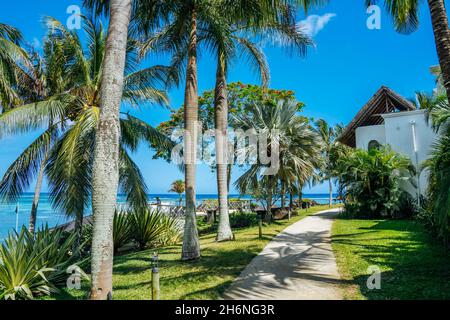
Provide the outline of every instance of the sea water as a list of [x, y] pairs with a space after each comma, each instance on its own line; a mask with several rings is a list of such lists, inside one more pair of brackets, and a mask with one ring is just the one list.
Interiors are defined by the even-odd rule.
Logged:
[[[4, 239], [9, 233], [17, 228], [20, 229], [23, 225], [28, 226], [30, 213], [34, 194], [28, 193], [22, 196], [17, 203], [4, 204], [0, 202], [0, 240]], [[37, 227], [46, 226], [52, 227], [66, 223], [74, 219], [65, 215], [63, 211], [53, 208], [51, 204], [51, 199], [49, 195], [44, 193], [40, 197], [39, 205], [37, 215]], [[157, 197], [160, 199], [162, 204], [178, 204], [179, 196], [175, 194], [149, 194], [149, 202], [156, 202]], [[320, 203], [327, 203], [328, 194], [304, 194], [304, 198], [313, 199]], [[212, 199], [217, 199], [217, 195], [211, 194], [197, 194], [197, 202], [200, 204], [203, 200]], [[118, 198], [118, 203], [122, 204], [126, 203], [126, 197], [120, 194]], [[238, 198], [249, 200], [252, 198], [246, 196], [230, 195], [230, 198]], [[86, 215], [90, 215], [91, 210], [89, 207], [85, 209]]]

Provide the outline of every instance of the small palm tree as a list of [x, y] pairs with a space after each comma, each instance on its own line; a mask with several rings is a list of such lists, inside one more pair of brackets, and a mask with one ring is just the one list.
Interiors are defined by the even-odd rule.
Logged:
[[178, 194], [179, 196], [179, 206], [183, 205], [182, 204], [182, 200], [183, 200], [182, 196], [185, 191], [185, 184], [183, 180], [180, 179], [173, 182], [172, 182], [170, 190], [167, 192], [173, 192]]
[[333, 163], [332, 159], [334, 153], [336, 156], [336, 149], [340, 147], [340, 143], [336, 140], [339, 136], [343, 130], [343, 126], [338, 124], [332, 127], [323, 119], [318, 119], [315, 123], [316, 132], [318, 133], [322, 140], [324, 145], [324, 149], [323, 151], [325, 160], [324, 165], [321, 171], [322, 174], [321, 179], [323, 181], [328, 181], [329, 191], [329, 206], [332, 207], [333, 195]]
[[[267, 150], [263, 150], [267, 154], [278, 151], [278, 164], [265, 164], [261, 159], [261, 152], [252, 148], [244, 148], [236, 152], [251, 153], [257, 151], [257, 159], [249, 168], [235, 183], [240, 193], [246, 194], [263, 186], [267, 189], [267, 216], [271, 217], [271, 207], [273, 203], [274, 191], [280, 183], [286, 185], [293, 184], [297, 181], [303, 182], [308, 180], [313, 176], [316, 169], [320, 167], [322, 159], [321, 155], [322, 149], [322, 144], [321, 140], [308, 123], [306, 119], [297, 115], [299, 104], [293, 100], [281, 100], [274, 105], [265, 103], [248, 106], [249, 113], [243, 114], [238, 114], [233, 117], [233, 125], [244, 130], [254, 130], [258, 133], [265, 133], [267, 137]], [[269, 167], [274, 165], [277, 172], [268, 171]]]

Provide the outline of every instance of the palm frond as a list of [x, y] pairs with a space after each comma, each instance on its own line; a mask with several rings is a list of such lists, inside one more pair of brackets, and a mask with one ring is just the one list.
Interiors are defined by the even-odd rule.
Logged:
[[71, 216], [80, 215], [89, 204], [92, 187], [92, 173], [93, 153], [95, 134], [97, 126], [99, 113], [99, 109], [89, 109], [79, 116], [75, 123], [61, 138], [52, 149], [46, 169], [46, 175], [48, 176], [49, 189], [52, 202], [56, 208], [63, 210], [67, 215]]
[[55, 133], [56, 128], [51, 128], [47, 130], [31, 143], [10, 166], [0, 182], [0, 198], [7, 202], [15, 202], [23, 193], [27, 191], [40, 168], [51, 146], [52, 137]]
[[137, 165], [133, 161], [123, 147], [120, 150], [120, 159], [119, 176], [120, 192], [127, 195], [127, 202], [131, 207], [136, 209], [143, 208], [147, 207], [148, 200], [147, 195], [147, 187], [141, 172]]

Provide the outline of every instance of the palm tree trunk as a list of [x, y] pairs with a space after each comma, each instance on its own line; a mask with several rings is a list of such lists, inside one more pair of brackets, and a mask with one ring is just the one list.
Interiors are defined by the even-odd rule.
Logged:
[[450, 34], [448, 20], [444, 0], [428, 0], [429, 9], [430, 9], [432, 23], [435, 39], [436, 47], [444, 83], [446, 90], [448, 99], [450, 100]]
[[196, 216], [196, 158], [198, 109], [198, 91], [197, 68], [197, 16], [195, 10], [193, 10], [191, 20], [190, 41], [188, 53], [188, 62], [186, 76], [185, 101], [185, 119], [184, 153], [185, 165], [186, 206], [184, 233], [182, 251], [182, 260], [190, 260], [200, 258], [200, 247], [198, 235]]
[[230, 224], [228, 205], [228, 140], [227, 136], [228, 116], [228, 110], [227, 89], [225, 63], [223, 56], [219, 54], [217, 69], [215, 91], [215, 124], [216, 128], [215, 133], [216, 158], [217, 174], [217, 179], [219, 202], [219, 222], [216, 240], [220, 242], [223, 241], [233, 240], [233, 235]]
[[289, 207], [292, 211], [293, 207], [293, 195], [291, 191], [289, 194]]
[[230, 188], [232, 173], [232, 164], [228, 164], [227, 169], [227, 190], [231, 189]]
[[38, 207], [41, 193], [43, 180], [45, 169], [45, 163], [47, 162], [48, 156], [48, 152], [46, 152], [44, 157], [42, 161], [41, 162], [39, 172], [37, 178], [34, 195], [32, 206], [30, 214], [29, 225], [29, 232], [34, 235], [36, 227], [36, 223]]
[[267, 207], [266, 214], [264, 220], [267, 222], [271, 222], [272, 220], [272, 212], [273, 192], [273, 182], [274, 178], [273, 176], [269, 176], [268, 179], [268, 184], [267, 203]]
[[76, 235], [75, 244], [74, 242], [73, 250], [74, 254], [76, 251], [77, 253], [80, 246], [82, 237], [83, 227], [84, 212], [83, 211], [76, 213], [75, 222], [75, 227], [74, 231]]
[[303, 195], [302, 191], [302, 187], [299, 183], [298, 188], [299, 188], [298, 191], [298, 200], [299, 208], [302, 209], [302, 201]]
[[93, 217], [93, 232], [91, 265], [92, 273], [91, 291], [90, 298], [94, 300], [112, 299], [113, 240], [113, 221], [116, 204], [119, 178], [119, 150], [120, 128], [119, 119], [120, 107], [123, 90], [128, 30], [131, 16], [132, 0], [110, 0], [110, 19], [104, 59], [100, 98], [100, 117], [97, 132], [94, 152], [92, 201]]
[[329, 207], [333, 206], [332, 205], [333, 197], [333, 192], [332, 179], [330, 179], [332, 178], [328, 179], [329, 185]]
[[283, 210], [286, 206], [286, 190], [284, 181], [281, 181], [281, 207]]

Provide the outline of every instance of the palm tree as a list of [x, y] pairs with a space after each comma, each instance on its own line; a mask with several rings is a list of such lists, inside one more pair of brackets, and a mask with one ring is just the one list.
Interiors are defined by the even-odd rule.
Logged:
[[[240, 193], [245, 194], [249, 191], [258, 189], [263, 184], [267, 190], [267, 217], [271, 218], [271, 207], [273, 203], [273, 190], [277, 190], [278, 181], [293, 183], [293, 181], [306, 181], [311, 178], [316, 168], [320, 167], [322, 146], [320, 139], [304, 118], [296, 115], [299, 110], [298, 102], [291, 100], [282, 100], [274, 104], [262, 104], [250, 105], [248, 114], [238, 114], [233, 117], [233, 125], [244, 130], [254, 129], [259, 134], [263, 133], [267, 135], [267, 150], [262, 151], [255, 146], [237, 151], [248, 153], [256, 151], [257, 159], [249, 168], [235, 183]], [[268, 154], [278, 152], [279, 156], [278, 163], [264, 164], [261, 160], [261, 152]], [[276, 172], [268, 172], [269, 167], [275, 165]]]
[[[46, 132], [27, 149], [11, 166], [0, 183], [0, 195], [9, 201], [16, 201], [25, 188], [29, 186], [29, 182], [33, 177], [37, 171], [36, 183], [29, 222], [29, 232], [34, 235], [38, 206], [40, 197], [44, 174], [45, 165], [48, 159], [48, 153], [50, 149], [53, 136], [56, 132], [56, 128], [53, 127], [53, 120], [51, 115], [48, 120], [48, 124]], [[24, 104], [29, 106], [34, 103], [45, 100], [53, 96], [60, 94], [64, 91], [64, 81], [58, 81], [63, 69], [62, 62], [64, 58], [63, 50], [50, 45], [50, 41], [47, 41], [44, 50], [45, 59], [41, 58], [37, 53], [31, 52], [27, 58], [29, 62], [21, 67], [17, 66], [15, 72], [19, 76], [16, 85], [16, 90], [20, 95], [20, 99]], [[21, 123], [16, 119], [17, 115], [23, 114], [24, 109], [32, 111], [30, 108], [22, 107], [16, 107], [0, 116], [0, 122], [5, 128], [5, 124], [9, 122], [9, 125]], [[36, 157], [32, 159], [28, 157]], [[32, 160], [36, 162], [32, 164]]]
[[[447, 96], [443, 97], [439, 89], [431, 97], [424, 94], [419, 94], [419, 107], [428, 109], [431, 122], [433, 127], [439, 136], [435, 143], [430, 157], [422, 166], [430, 171], [428, 195], [430, 200], [430, 208], [432, 212], [433, 225], [435, 226], [438, 236], [447, 242], [449, 238], [450, 212], [450, 126], [450, 104], [448, 103]], [[441, 77], [438, 71], [438, 88]]]
[[167, 7], [172, 8], [172, 1], [148, 1], [114, 0], [110, 1], [96, 0], [83, 0], [84, 5], [93, 9], [98, 14], [104, 13], [109, 15], [109, 26], [105, 57], [102, 67], [103, 71], [101, 83], [100, 102], [101, 112], [98, 132], [96, 139], [94, 155], [93, 192], [92, 200], [94, 215], [94, 229], [92, 257], [92, 276], [91, 299], [102, 299], [111, 298], [112, 292], [112, 267], [113, 255], [112, 232], [115, 202], [117, 195], [117, 190], [119, 179], [119, 116], [123, 87], [128, 34], [132, 13], [139, 28], [150, 29], [157, 26], [172, 10], [163, 11]]
[[296, 27], [295, 15], [292, 14], [295, 10], [289, 10], [290, 6], [273, 5], [273, 10], [268, 11], [262, 6], [254, 5], [248, 8], [242, 16], [236, 15], [239, 5], [233, 10], [227, 10], [233, 14], [225, 18], [229, 21], [222, 21], [223, 27], [217, 42], [217, 66], [214, 104], [215, 108], [215, 124], [216, 162], [219, 203], [219, 223], [216, 241], [225, 241], [234, 239], [230, 225], [228, 207], [228, 195], [229, 169], [227, 153], [228, 145], [227, 128], [228, 124], [227, 73], [231, 60], [237, 57], [246, 59], [253, 68], [258, 71], [264, 87], [267, 87], [269, 79], [269, 69], [263, 51], [249, 39], [263, 35], [265, 39], [269, 38], [279, 40], [284, 46], [299, 50], [300, 55], [304, 55], [307, 46], [311, 44], [310, 39], [299, 31]]
[[338, 147], [339, 143], [336, 140], [339, 136], [342, 131], [343, 126], [338, 124], [334, 127], [330, 127], [328, 123], [322, 119], [318, 119], [315, 123], [316, 130], [323, 142], [324, 146], [324, 159], [325, 157], [324, 166], [322, 169], [322, 181], [328, 180], [329, 194], [329, 206], [332, 207], [333, 195], [333, 163], [331, 160], [334, 149]]
[[173, 182], [172, 183], [169, 192], [173, 192], [178, 194], [179, 196], [179, 206], [183, 205], [182, 204], [182, 196], [185, 191], [185, 184], [183, 180], [180, 179]]
[[119, 155], [120, 125], [119, 118], [123, 89], [125, 83], [124, 78], [128, 37], [128, 28], [131, 20], [132, 0], [110, 0], [109, 5], [110, 18], [104, 58], [102, 66], [102, 73], [100, 91], [100, 111], [98, 127], [95, 138], [95, 146], [93, 156], [93, 165], [92, 182], [93, 186], [92, 203], [94, 224], [93, 231], [91, 266], [92, 270], [91, 299], [96, 300], [112, 299], [112, 271], [114, 250], [113, 249], [113, 223], [119, 183]]
[[[29, 96], [32, 102], [9, 111], [0, 116], [0, 132], [13, 134], [17, 132], [32, 130], [47, 126], [47, 130], [28, 147], [10, 167], [0, 183], [0, 196], [10, 201], [17, 199], [28, 187], [37, 173], [37, 182], [30, 220], [30, 229], [34, 229], [41, 182], [45, 173], [49, 182], [51, 196], [54, 206], [64, 211], [67, 215], [75, 217], [76, 231], [80, 237], [84, 210], [88, 206], [92, 191], [93, 143], [96, 133], [99, 115], [99, 91], [106, 38], [102, 26], [86, 19], [85, 24], [89, 51], [85, 51], [77, 34], [69, 32], [56, 20], [47, 18], [51, 31], [44, 44], [44, 57], [35, 56], [35, 67], [27, 72], [28, 77], [22, 86], [30, 91], [21, 90], [23, 96]], [[154, 144], [170, 145], [166, 138], [144, 122], [126, 113], [120, 118], [120, 151], [119, 180], [121, 189], [127, 196], [128, 201], [134, 208], [145, 206], [147, 202], [147, 190], [140, 171], [128, 153], [135, 151], [140, 140], [144, 140]], [[164, 91], [158, 90], [158, 85], [166, 83], [165, 77], [169, 72], [169, 68], [158, 66], [137, 70], [136, 55], [130, 42], [127, 51], [126, 72], [123, 100], [135, 105], [154, 102], [162, 104], [168, 103]]]
[[186, 191], [186, 207], [185, 226], [183, 239], [182, 260], [192, 260], [201, 257], [196, 218], [196, 168], [198, 105], [198, 91], [197, 58], [199, 47], [201, 43], [207, 48], [216, 46], [216, 40], [220, 38], [220, 34], [227, 25], [222, 23], [223, 19], [219, 13], [219, 9], [225, 13], [224, 7], [219, 8], [220, 2], [215, 3], [205, 0], [187, 0], [183, 1], [172, 1], [171, 18], [161, 31], [151, 37], [142, 44], [142, 55], [151, 50], [157, 50], [168, 51], [174, 55], [172, 64], [180, 69], [185, 66], [185, 74], [184, 121], [185, 129], [183, 154]]
[[[431, 16], [432, 24], [437, 52], [442, 73], [443, 80], [447, 95], [450, 99], [450, 34], [447, 14], [445, 4], [445, 0], [427, 0], [429, 9]], [[408, 33], [415, 30], [418, 26], [419, 22], [418, 15], [420, 0], [385, 0], [385, 6], [394, 19], [395, 27], [399, 32]], [[377, 0], [366, 0], [366, 4], [369, 6], [378, 2]]]
[[20, 103], [20, 99], [15, 89], [17, 83], [18, 77], [17, 71], [19, 63], [27, 64], [27, 57], [23, 49], [19, 46], [23, 36], [19, 30], [6, 24], [0, 23], [0, 113], [1, 113]]

